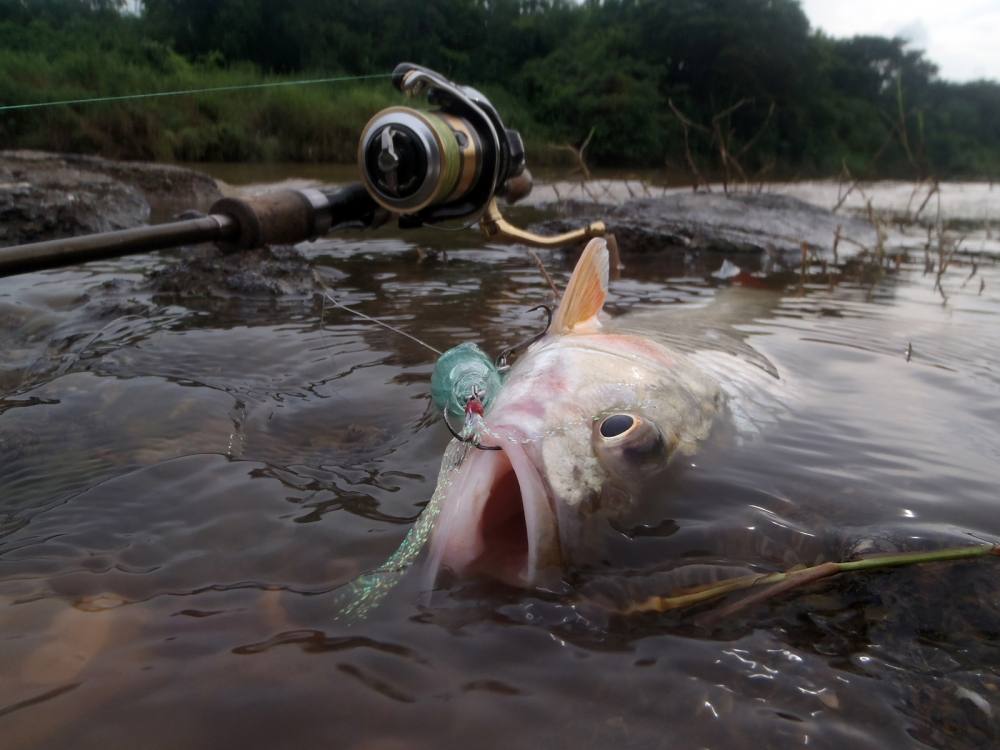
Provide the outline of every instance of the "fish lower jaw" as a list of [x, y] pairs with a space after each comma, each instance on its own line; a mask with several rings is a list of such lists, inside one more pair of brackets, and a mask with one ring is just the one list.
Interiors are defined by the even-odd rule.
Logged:
[[512, 586], [529, 587], [536, 583], [542, 565], [551, 562], [555, 523], [540, 477], [521, 446], [508, 446], [499, 451], [484, 451], [472, 456], [452, 485], [432, 542], [431, 568], [446, 568], [459, 576], [481, 576], [495, 579]]

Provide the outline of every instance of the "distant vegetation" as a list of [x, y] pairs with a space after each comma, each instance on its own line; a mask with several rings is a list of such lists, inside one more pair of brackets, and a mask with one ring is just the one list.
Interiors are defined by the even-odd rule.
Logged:
[[[954, 84], [937, 79], [935, 66], [900, 40], [875, 37], [832, 39], [812, 30], [795, 0], [535, 0], [149, 0], [138, 7], [115, 0], [0, 0], [0, 104], [226, 85], [270, 79], [388, 72], [400, 60], [419, 62], [490, 93], [512, 125], [522, 129], [535, 162], [546, 144], [579, 146], [594, 129], [586, 155], [593, 164], [729, 172], [735, 177], [835, 175], [920, 177], [992, 177], [1000, 173], [1000, 83]], [[358, 130], [373, 111], [396, 100], [387, 81], [383, 80], [0, 113], [0, 141], [2, 145], [96, 152], [119, 157], [170, 160], [353, 160]]]

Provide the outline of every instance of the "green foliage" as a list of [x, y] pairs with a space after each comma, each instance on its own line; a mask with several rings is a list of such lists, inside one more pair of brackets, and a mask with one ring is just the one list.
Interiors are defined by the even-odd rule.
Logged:
[[[419, 62], [488, 92], [512, 126], [522, 130], [534, 161], [548, 144], [579, 144], [595, 130], [586, 154], [593, 164], [659, 166], [686, 162], [683, 131], [670, 102], [690, 121], [688, 149], [705, 168], [717, 163], [720, 136], [750, 174], [766, 167], [788, 174], [832, 174], [847, 166], [855, 175], [915, 176], [995, 176], [1000, 169], [1000, 84], [987, 82], [957, 85], [937, 80], [935, 66], [896, 38], [833, 39], [812, 31], [796, 0], [369, 0], [145, 0], [137, 16], [120, 0], [0, 0], [0, 102], [10, 103], [229, 85], [272, 79], [387, 72], [401, 59]], [[0, 113], [0, 139], [4, 144], [99, 152], [122, 157], [203, 160], [353, 160], [358, 129], [374, 111], [396, 100], [386, 81], [377, 81]]]
[[[21, 147], [98, 153], [121, 158], [204, 161], [284, 160], [351, 161], [354, 157], [358, 132], [374, 111], [398, 102], [398, 96], [383, 82], [382, 87], [369, 84], [333, 84], [196, 95], [16, 111], [0, 114], [0, 142]], [[21, 25], [0, 16], [0, 103], [17, 103], [226, 86], [255, 83], [267, 78], [279, 81], [288, 77], [266, 75], [254, 64], [245, 62], [225, 67], [209, 56], [192, 63], [164, 43], [110, 26], [87, 26], [83, 19], [57, 25], [37, 19]]]
[[583, 31], [575, 34], [577, 44], [560, 47], [549, 56], [526, 63], [518, 82], [527, 104], [542, 121], [553, 123], [552, 134], [561, 141], [579, 145], [594, 127], [594, 136], [586, 153], [598, 162], [659, 163], [669, 144], [667, 137], [670, 123], [664, 116], [665, 107], [656, 89], [656, 68], [640, 61], [631, 60], [613, 67], [605, 64], [608, 59], [616, 59], [630, 44], [624, 29], [614, 29], [608, 33], [590, 40]]

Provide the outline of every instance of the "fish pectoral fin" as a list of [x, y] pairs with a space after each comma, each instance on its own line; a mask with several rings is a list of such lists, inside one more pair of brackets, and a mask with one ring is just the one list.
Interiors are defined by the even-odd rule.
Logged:
[[552, 320], [551, 329], [554, 333], [562, 334], [570, 331], [580, 324], [596, 319], [597, 314], [601, 311], [607, 296], [609, 279], [609, 255], [605, 239], [595, 238], [588, 243], [576, 265], [559, 306]]

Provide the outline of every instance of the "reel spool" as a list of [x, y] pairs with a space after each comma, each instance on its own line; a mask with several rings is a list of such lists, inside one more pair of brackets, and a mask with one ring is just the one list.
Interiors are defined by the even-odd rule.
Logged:
[[524, 173], [525, 157], [523, 144], [519, 132], [505, 128], [496, 110], [486, 97], [471, 87], [460, 86], [421, 66], [403, 62], [393, 72], [393, 85], [411, 97], [425, 92], [429, 102], [440, 107], [435, 111], [425, 111], [407, 107], [392, 107], [375, 114], [363, 129], [358, 148], [358, 160], [362, 181], [372, 198], [387, 211], [409, 217], [400, 223], [411, 225], [480, 217], [494, 196], [503, 194], [509, 180]]
[[394, 107], [379, 112], [366, 126], [359, 151], [363, 181], [374, 199], [385, 208], [396, 213], [417, 213], [431, 205], [447, 203], [459, 199], [469, 191], [482, 171], [482, 145], [478, 136], [466, 121], [458, 117], [437, 112], [425, 112], [405, 107]]

